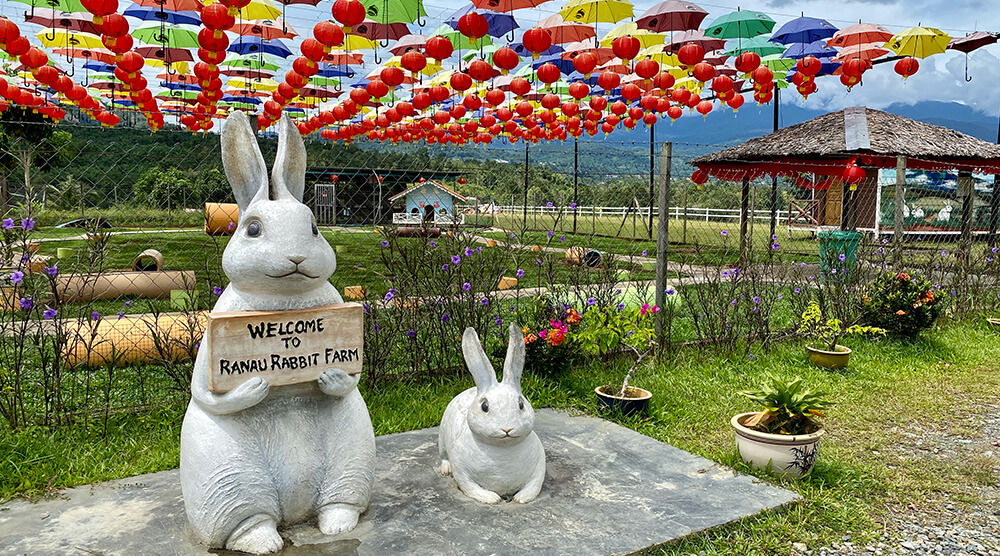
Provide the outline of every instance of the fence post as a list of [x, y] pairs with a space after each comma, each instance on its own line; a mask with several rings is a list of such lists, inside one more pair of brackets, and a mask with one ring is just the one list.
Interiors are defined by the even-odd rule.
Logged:
[[573, 197], [572, 202], [574, 207], [573, 210], [573, 233], [577, 234], [577, 211], [576, 206], [579, 202], [578, 193], [578, 137], [574, 136], [574, 160]]
[[[662, 217], [658, 219], [656, 249], [656, 279], [655, 302], [657, 306], [663, 309], [666, 303], [666, 288], [668, 261], [668, 236], [669, 218]], [[670, 182], [672, 147], [672, 142], [665, 142], [661, 145], [660, 164], [660, 173], [658, 197], [658, 208], [662, 216], [669, 210], [670, 194]], [[657, 313], [655, 324], [658, 345], [662, 348], [665, 344], [664, 318], [668, 311], [662, 310]]]
[[960, 273], [964, 276], [967, 271], [971, 258], [972, 236], [972, 224], [975, 194], [974, 193], [974, 185], [971, 172], [967, 171], [959, 171], [956, 188], [958, 195], [962, 197], [962, 211], [960, 229]]
[[683, 201], [684, 207], [683, 222], [682, 224], [683, 228], [682, 243], [687, 244], [687, 230], [688, 208], [688, 196], [689, 186], [685, 186], [684, 193]]
[[897, 156], [896, 179], [894, 191], [894, 221], [893, 225], [894, 235], [894, 266], [899, 267], [902, 263], [902, 252], [904, 223], [903, 225], [905, 200], [904, 196], [905, 182], [906, 160], [905, 156]]
[[525, 139], [524, 175], [523, 192], [523, 227], [522, 234], [527, 228], [527, 216], [528, 194], [528, 188], [529, 148], [529, 141]]
[[[649, 125], [649, 188], [648, 205], [649, 209], [648, 226], [648, 239], [653, 239], [653, 214], [654, 192], [654, 162], [655, 158], [654, 147], [655, 143], [654, 138], [654, 133], [655, 125]], [[659, 214], [663, 217], [669, 218], [665, 211]], [[666, 207], [668, 211], [670, 207]], [[661, 211], [664, 209], [660, 207]]]
[[739, 263], [741, 267], [745, 259], [748, 245], [748, 224], [750, 197], [750, 178], [745, 176], [742, 180], [740, 216], [740, 234]]

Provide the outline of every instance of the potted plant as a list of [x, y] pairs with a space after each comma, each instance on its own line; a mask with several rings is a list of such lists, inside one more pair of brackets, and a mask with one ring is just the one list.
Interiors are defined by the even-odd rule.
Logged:
[[657, 307], [643, 303], [642, 307], [623, 308], [620, 304], [617, 309], [605, 307], [589, 309], [583, 316], [581, 325], [577, 335], [577, 340], [582, 349], [606, 361], [611, 354], [624, 353], [634, 359], [621, 384], [608, 384], [595, 387], [595, 393], [603, 406], [628, 416], [646, 413], [652, 396], [650, 391], [630, 385], [631, 380], [648, 356], [652, 354], [655, 347], [655, 335], [652, 315], [658, 311]]
[[885, 335], [885, 329], [855, 324], [850, 326], [844, 327], [838, 318], [824, 319], [819, 304], [815, 301], [810, 301], [808, 308], [801, 314], [802, 321], [798, 329], [799, 333], [814, 341], [815, 345], [805, 345], [810, 359], [815, 365], [829, 369], [841, 369], [848, 364], [852, 350], [838, 343], [844, 336], [858, 334]]
[[737, 414], [731, 420], [740, 457], [754, 467], [792, 478], [798, 478], [812, 471], [818, 456], [818, 444], [826, 429], [815, 418], [826, 416], [822, 413], [830, 404], [824, 393], [805, 387], [801, 378], [797, 377], [787, 382], [773, 375], [768, 375], [768, 381], [755, 390], [742, 391], [738, 393], [764, 406], [760, 411]]

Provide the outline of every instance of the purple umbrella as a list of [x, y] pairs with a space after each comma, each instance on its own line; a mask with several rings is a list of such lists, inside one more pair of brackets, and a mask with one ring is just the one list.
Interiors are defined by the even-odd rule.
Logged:
[[478, 9], [470, 3], [469, 5], [459, 10], [443, 22], [458, 31], [458, 20], [463, 16], [474, 11], [483, 16], [488, 21], [488, 35], [494, 37], [498, 38], [520, 27], [518, 26], [512, 15], [488, 10]]
[[807, 44], [830, 38], [839, 30], [827, 21], [822, 19], [807, 17], [799, 17], [786, 23], [773, 33], [770, 41], [785, 44], [803, 43]]

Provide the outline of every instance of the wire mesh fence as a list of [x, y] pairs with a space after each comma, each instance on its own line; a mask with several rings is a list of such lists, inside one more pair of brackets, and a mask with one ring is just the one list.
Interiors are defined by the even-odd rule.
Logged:
[[[365, 305], [365, 378], [370, 389], [384, 382], [455, 371], [463, 366], [458, 339], [466, 326], [476, 326], [492, 353], [503, 351], [505, 326], [516, 321], [531, 335], [576, 309], [656, 305], [667, 350], [690, 344], [750, 353], [793, 333], [810, 299], [846, 322], [861, 318], [880, 275], [924, 277], [937, 309], [957, 318], [998, 307], [1000, 272], [990, 231], [995, 212], [992, 182], [975, 177], [908, 172], [900, 184], [892, 173], [874, 174], [856, 186], [807, 174], [737, 183], [713, 180], [698, 186], [691, 179], [690, 159], [724, 145], [681, 145], [665, 160], [658, 142], [585, 141], [545, 144], [495, 142], [487, 146], [337, 144], [307, 137], [306, 202], [337, 255], [337, 269], [330, 280], [346, 297]], [[206, 312], [229, 284], [221, 261], [231, 233], [243, 233], [222, 165], [218, 135], [194, 135], [169, 128], [157, 133], [65, 124], [49, 129], [27, 118], [0, 146], [0, 201], [2, 205], [0, 355], [0, 411], [11, 428], [33, 423], [58, 424], [185, 399]], [[657, 241], [661, 226], [659, 193], [669, 187], [669, 205], [662, 215], [669, 241]], [[569, 353], [534, 353], [536, 372]], [[266, 162], [274, 160], [276, 138], [264, 135], [259, 142]], [[667, 281], [656, 287], [658, 263]], [[7, 114], [4, 125], [17, 127]]]

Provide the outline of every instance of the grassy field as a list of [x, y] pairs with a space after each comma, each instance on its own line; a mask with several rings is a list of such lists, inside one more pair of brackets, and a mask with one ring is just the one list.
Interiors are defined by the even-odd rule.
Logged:
[[[1000, 347], [995, 330], [976, 320], [936, 330], [915, 341], [851, 341], [855, 352], [851, 367], [841, 372], [829, 372], [808, 365], [801, 343], [787, 343], [749, 358], [684, 350], [637, 375], [634, 383], [655, 393], [649, 418], [628, 420], [606, 416], [644, 434], [748, 473], [748, 468], [738, 460], [728, 422], [732, 415], [752, 408], [734, 392], [760, 382], [767, 372], [800, 376], [829, 393], [835, 404], [825, 421], [830, 433], [823, 441], [822, 456], [813, 475], [797, 482], [767, 480], [798, 492], [804, 499], [798, 504], [702, 534], [654, 552], [658, 554], [788, 554], [790, 542], [804, 542], [811, 546], [837, 541], [848, 530], [858, 545], [883, 533], [881, 521], [911, 503], [924, 508], [945, 502], [959, 505], [975, 501], [975, 488], [999, 481], [995, 458], [957, 456], [917, 457], [900, 446], [910, 441], [904, 431], [936, 431], [963, 437], [973, 435], [984, 404], [998, 404]], [[59, 488], [176, 467], [183, 402], [171, 395], [160, 405], [144, 412], [111, 414], [105, 438], [102, 418], [91, 419], [88, 425], [54, 430], [35, 428], [15, 432], [0, 428], [0, 499], [21, 495], [38, 496]], [[454, 376], [414, 383], [391, 383], [375, 391], [364, 391], [377, 435], [435, 426], [450, 398], [472, 384], [468, 376]], [[599, 414], [591, 389], [600, 384], [620, 380], [624, 364], [608, 366], [596, 361], [551, 380], [525, 376], [524, 392], [536, 407], [549, 407]]]

